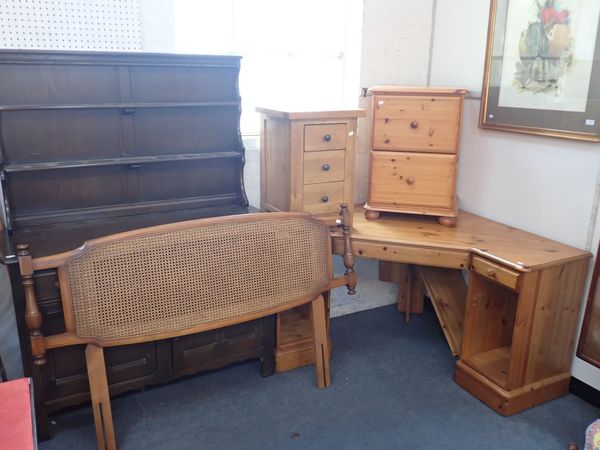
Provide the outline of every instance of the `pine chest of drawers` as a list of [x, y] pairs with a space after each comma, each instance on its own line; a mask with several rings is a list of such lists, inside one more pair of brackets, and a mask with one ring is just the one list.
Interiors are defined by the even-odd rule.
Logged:
[[261, 209], [269, 211], [302, 211], [325, 216], [337, 216], [341, 203], [347, 203], [352, 209], [354, 202], [354, 167], [357, 118], [366, 116], [366, 112], [360, 109], [315, 111], [297, 111], [261, 108], [256, 108], [261, 115]]
[[[341, 203], [347, 203], [352, 212], [354, 207], [354, 170], [357, 118], [366, 116], [366, 111], [359, 109], [307, 111], [262, 108], [256, 108], [261, 115], [261, 209], [267, 211], [279, 211], [308, 212], [326, 218], [337, 218]], [[310, 335], [311, 325], [309, 308], [302, 306], [278, 314], [276, 324], [275, 365], [276, 371], [280, 372], [315, 363], [314, 344]], [[325, 293], [326, 306], [329, 310], [329, 294]]]
[[369, 89], [372, 99], [372, 140], [371, 145], [368, 201], [365, 207], [366, 218], [376, 219], [381, 211], [423, 214], [438, 216], [441, 223], [454, 226], [458, 210], [455, 192], [462, 111], [466, 90], [461, 88], [412, 88], [393, 86], [380, 86]]

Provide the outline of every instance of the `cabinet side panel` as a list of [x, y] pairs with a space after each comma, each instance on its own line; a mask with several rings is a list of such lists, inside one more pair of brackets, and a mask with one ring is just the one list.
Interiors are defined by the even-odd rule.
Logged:
[[531, 337], [530, 351], [525, 376], [525, 383], [528, 384], [569, 371], [576, 340], [576, 330], [580, 305], [588, 266], [588, 260], [582, 260], [560, 266], [547, 269], [540, 274], [542, 278], [536, 306], [533, 327]]
[[345, 168], [344, 202], [348, 204], [353, 216], [354, 210], [354, 191], [355, 187], [354, 183], [355, 173], [355, 158], [357, 134], [357, 119], [348, 120], [348, 126]]
[[262, 166], [262, 190], [261, 207], [264, 209], [271, 210], [290, 211], [290, 177], [291, 173], [290, 150], [290, 126], [288, 121], [269, 117], [263, 116], [262, 128], [263, 126], [261, 156]]

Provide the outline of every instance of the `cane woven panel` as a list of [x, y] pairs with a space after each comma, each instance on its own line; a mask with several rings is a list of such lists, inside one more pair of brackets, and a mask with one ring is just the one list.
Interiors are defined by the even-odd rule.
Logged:
[[326, 227], [303, 218], [264, 218], [266, 220], [216, 224], [160, 233], [109, 243], [72, 258], [66, 264], [66, 272], [71, 291], [75, 322], [75, 332], [78, 336], [110, 339], [157, 334], [209, 323], [267, 309], [313, 294], [328, 283], [327, 261], [330, 256], [328, 231]]

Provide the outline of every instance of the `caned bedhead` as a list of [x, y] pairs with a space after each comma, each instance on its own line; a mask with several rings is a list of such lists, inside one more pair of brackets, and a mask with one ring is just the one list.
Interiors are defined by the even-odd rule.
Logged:
[[327, 224], [303, 213], [264, 213], [188, 221], [126, 232], [89, 241], [79, 248], [69, 252], [33, 260], [22, 252], [20, 257], [25, 288], [27, 294], [27, 272], [56, 267], [59, 278], [66, 330], [65, 335], [44, 337], [46, 349], [83, 342], [107, 346], [147, 341], [207, 330], [272, 314], [309, 301], [333, 287], [353, 283], [353, 273], [334, 281], [332, 272], [330, 231]]
[[66, 260], [65, 271], [74, 320], [74, 332], [77, 336], [101, 339], [116, 339], [134, 336], [145, 336], [181, 330], [269, 310], [299, 299], [315, 298], [329, 283], [330, 240], [326, 226], [305, 217], [286, 217], [274, 218], [263, 215], [255, 220], [220, 222], [199, 227], [194, 225], [174, 231], [157, 232], [131, 239], [123, 239], [86, 249]]
[[[73, 251], [34, 260], [25, 245], [17, 246], [26, 304], [26, 322], [29, 332], [34, 363], [38, 368], [45, 364], [46, 349], [86, 343], [86, 361], [97, 440], [99, 449], [117, 450], [103, 347], [128, 344], [185, 335], [259, 318], [305, 303], [311, 303], [317, 386], [322, 389], [330, 385], [329, 354], [326, 325], [327, 315], [322, 292], [346, 284], [350, 293], [354, 293], [355, 281], [348, 223], [348, 208], [343, 204], [344, 263], [347, 269], [344, 277], [334, 278], [331, 264], [332, 246], [328, 225], [303, 213], [269, 213], [196, 220], [131, 231], [90, 241]], [[44, 337], [41, 333], [41, 316], [36, 302], [33, 276], [35, 271], [54, 267], [58, 273], [66, 330], [64, 334]]]

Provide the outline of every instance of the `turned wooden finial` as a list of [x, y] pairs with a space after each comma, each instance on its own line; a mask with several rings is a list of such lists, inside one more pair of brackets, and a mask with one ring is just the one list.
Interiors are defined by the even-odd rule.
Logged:
[[34, 365], [42, 365], [46, 363], [45, 355], [46, 351], [41, 331], [42, 323], [42, 316], [37, 304], [34, 287], [33, 272], [33, 261], [27, 244], [18, 244], [16, 248], [21, 276], [25, 297], [25, 321], [29, 334]]
[[351, 213], [346, 203], [342, 203], [341, 205], [340, 215], [342, 218], [342, 226], [344, 242], [344, 248], [343, 261], [346, 269], [344, 274], [348, 282], [346, 285], [349, 295], [354, 295], [356, 292], [356, 275], [353, 268], [354, 264], [354, 257], [353, 255], [350, 237], [350, 228], [349, 224], [351, 220]]

